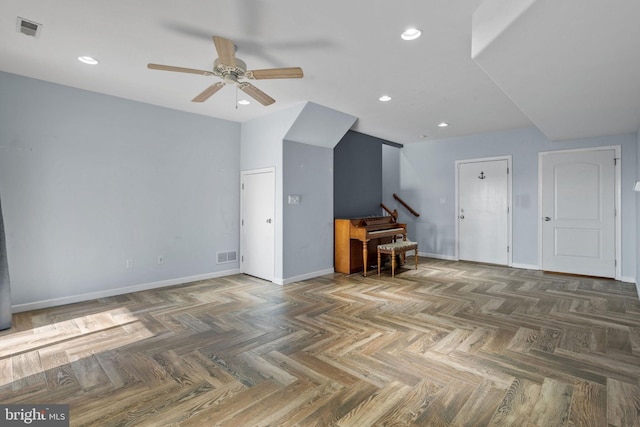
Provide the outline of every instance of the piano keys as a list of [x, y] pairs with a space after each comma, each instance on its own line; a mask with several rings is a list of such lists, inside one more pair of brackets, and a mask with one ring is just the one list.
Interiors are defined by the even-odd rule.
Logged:
[[406, 241], [406, 224], [396, 223], [394, 218], [390, 216], [369, 217], [350, 219], [335, 219], [334, 228], [334, 256], [335, 272], [350, 274], [362, 270], [366, 276], [368, 266], [375, 264], [377, 260], [377, 245], [394, 241], [400, 236]]

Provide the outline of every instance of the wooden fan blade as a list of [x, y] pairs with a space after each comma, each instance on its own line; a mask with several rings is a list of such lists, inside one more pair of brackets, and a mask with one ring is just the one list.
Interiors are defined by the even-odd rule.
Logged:
[[192, 102], [203, 102], [210, 98], [210, 97], [222, 88], [225, 84], [222, 82], [217, 82], [209, 87], [192, 99]]
[[167, 71], [187, 73], [194, 74], [202, 75], [206, 76], [213, 75], [213, 73], [209, 71], [187, 68], [179, 67], [164, 65], [150, 63], [146, 66], [150, 69]]
[[267, 69], [255, 70], [251, 71], [252, 77], [254, 79], [274, 79], [297, 78], [303, 78], [303, 72], [302, 68], [298, 67], [291, 67], [289, 68], [283, 68]]
[[235, 47], [233, 41], [222, 37], [217, 36], [213, 36], [213, 41], [221, 64], [229, 66], [234, 67], [236, 66], [235, 53]]
[[238, 87], [244, 92], [262, 104], [262, 105], [267, 106], [272, 104], [276, 101], [265, 93], [253, 85], [246, 82], [238, 83]]

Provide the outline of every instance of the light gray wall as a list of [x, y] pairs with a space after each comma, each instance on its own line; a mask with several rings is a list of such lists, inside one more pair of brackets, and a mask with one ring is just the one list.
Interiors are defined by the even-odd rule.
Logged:
[[[639, 295], [640, 293], [640, 192], [635, 192], [636, 210], [636, 277], [636, 287], [638, 290]], [[640, 181], [640, 130], [639, 128], [636, 138], [637, 143], [636, 146], [636, 163], [637, 167], [636, 174], [636, 181]]]
[[305, 144], [328, 148], [334, 148], [335, 146], [356, 121], [356, 117], [344, 113], [312, 102], [307, 102], [293, 125], [286, 134], [285, 139]]
[[[317, 148], [332, 149], [355, 121], [355, 117], [309, 102], [243, 123], [241, 134], [241, 167], [243, 171], [275, 166], [276, 172], [275, 223], [275, 283], [285, 284], [326, 273], [333, 265], [333, 230], [327, 226], [326, 209], [332, 209], [332, 183], [333, 165], [326, 162], [328, 151]], [[300, 209], [290, 210], [287, 195], [299, 190], [309, 195]], [[304, 221], [297, 213], [307, 210], [309, 205], [318, 207]], [[308, 232], [319, 238], [314, 249], [309, 246], [314, 239], [305, 237]], [[300, 253], [300, 247], [305, 245], [310, 247]], [[294, 169], [302, 164], [306, 169]], [[321, 229], [328, 233], [320, 236]], [[313, 181], [322, 178], [322, 183]], [[294, 258], [289, 261], [289, 254]], [[285, 218], [285, 207], [288, 214]], [[313, 155], [319, 156], [316, 160]]]
[[456, 160], [513, 155], [513, 262], [515, 266], [537, 266], [538, 192], [538, 152], [587, 147], [621, 145], [622, 149], [622, 276], [630, 278], [636, 277], [636, 202], [632, 188], [636, 175], [636, 155], [638, 143], [636, 135], [623, 135], [559, 142], [551, 142], [535, 128], [508, 131], [408, 144], [401, 150], [401, 197], [422, 215], [417, 219], [408, 217], [409, 236], [416, 236], [423, 253], [452, 258], [455, 254], [455, 170], [454, 165]]
[[399, 194], [401, 189], [400, 184], [400, 148], [388, 145], [382, 145], [382, 201], [392, 212], [395, 208], [400, 213], [400, 204], [393, 198], [393, 194], [396, 193], [401, 197], [403, 196]]
[[[331, 148], [321, 147], [284, 140], [284, 196], [283, 207], [285, 228], [284, 233], [284, 277], [289, 279], [321, 272], [333, 271], [333, 152]], [[301, 204], [289, 204], [288, 195], [301, 195]]]
[[271, 167], [282, 168], [282, 154], [283, 152], [282, 143], [285, 136], [306, 105], [304, 103], [294, 107], [276, 112], [259, 118], [244, 122], [241, 129], [241, 154], [240, 159], [242, 171]]
[[270, 167], [275, 167], [276, 187], [275, 191], [274, 270], [274, 282], [282, 284], [284, 280], [283, 235], [284, 230], [283, 211], [283, 139], [305, 106], [304, 102], [303, 104], [243, 123], [241, 133], [241, 170], [245, 171]]
[[6, 249], [6, 245], [3, 219], [1, 201], [0, 204], [0, 330], [9, 329], [12, 324], [12, 315], [11, 298], [10, 279]]
[[[0, 180], [14, 305], [61, 299], [174, 279], [238, 270], [238, 262], [216, 265], [216, 251], [239, 250], [239, 206], [240, 124], [176, 111], [0, 72]], [[125, 268], [125, 259], [134, 259], [134, 268]], [[164, 256], [164, 265], [157, 265], [158, 255]]]

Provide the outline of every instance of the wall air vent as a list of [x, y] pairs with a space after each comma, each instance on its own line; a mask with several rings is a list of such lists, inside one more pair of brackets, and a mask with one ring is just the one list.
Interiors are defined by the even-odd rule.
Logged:
[[233, 250], [235, 251], [217, 252], [217, 264], [220, 264], [233, 262], [237, 261], [237, 251]]
[[24, 19], [25, 18], [17, 17], [17, 31], [26, 35], [34, 37], [39, 37], [40, 32], [42, 25], [38, 23]]

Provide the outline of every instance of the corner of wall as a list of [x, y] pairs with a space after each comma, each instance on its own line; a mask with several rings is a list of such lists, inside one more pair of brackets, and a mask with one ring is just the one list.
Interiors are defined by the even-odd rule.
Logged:
[[307, 102], [303, 109], [287, 133], [285, 139], [296, 142], [328, 148], [334, 148], [356, 121], [357, 117], [326, 107], [311, 102]]
[[[636, 203], [635, 207], [636, 231], [636, 263], [635, 278], [636, 288], [640, 296], [640, 192], [635, 192]], [[639, 128], [636, 135], [636, 181], [640, 181], [640, 128]]]

